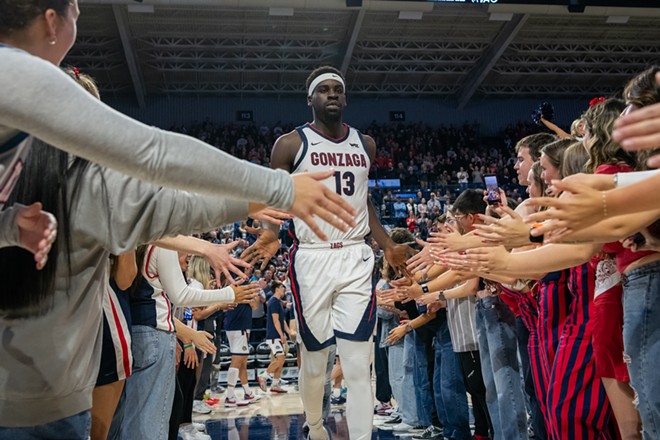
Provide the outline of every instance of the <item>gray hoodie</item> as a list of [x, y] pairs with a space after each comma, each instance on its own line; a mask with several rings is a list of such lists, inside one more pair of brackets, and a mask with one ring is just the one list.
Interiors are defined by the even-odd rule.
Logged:
[[71, 278], [63, 255], [59, 255], [54, 308], [46, 314], [32, 319], [12, 320], [0, 317], [0, 427], [31, 426], [50, 422], [91, 409], [92, 392], [99, 369], [102, 332], [102, 292], [108, 281], [108, 258], [110, 253], [119, 254], [133, 249], [139, 244], [155, 240], [164, 236], [204, 231], [247, 217], [247, 202], [236, 201], [160, 188], [91, 164], [80, 183], [79, 196], [72, 209], [72, 231]]

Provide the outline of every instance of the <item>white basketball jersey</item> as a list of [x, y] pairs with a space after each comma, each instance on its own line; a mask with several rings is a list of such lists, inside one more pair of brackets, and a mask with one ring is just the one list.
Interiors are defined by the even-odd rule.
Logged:
[[[302, 143], [295, 159], [292, 174], [307, 172], [325, 171], [331, 168], [335, 170], [334, 176], [322, 181], [327, 187], [341, 195], [356, 211], [356, 226], [346, 232], [342, 232], [317, 217], [316, 221], [332, 243], [361, 240], [370, 232], [369, 225], [368, 204], [368, 178], [370, 166], [370, 160], [366, 150], [362, 134], [357, 130], [346, 125], [346, 135], [340, 139], [333, 139], [318, 131], [308, 123], [296, 129], [300, 135]], [[301, 243], [320, 243], [319, 239], [304, 222], [294, 217], [292, 234]]]

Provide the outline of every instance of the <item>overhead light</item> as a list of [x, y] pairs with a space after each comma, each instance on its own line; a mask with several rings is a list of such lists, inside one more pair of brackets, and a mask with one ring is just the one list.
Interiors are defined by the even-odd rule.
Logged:
[[421, 20], [423, 16], [423, 12], [421, 11], [400, 11], [399, 14], [398, 18], [402, 20]]
[[148, 5], [142, 4], [130, 4], [126, 6], [129, 13], [154, 13], [154, 6], [152, 5], [146, 4]]
[[606, 23], [611, 24], [626, 24], [629, 20], [630, 16], [608, 16]]
[[269, 10], [269, 15], [272, 16], [293, 16], [294, 14], [294, 9], [290, 7], [270, 7]]
[[513, 13], [493, 12], [491, 14], [490, 12], [489, 20], [492, 21], [511, 21], [513, 18]]

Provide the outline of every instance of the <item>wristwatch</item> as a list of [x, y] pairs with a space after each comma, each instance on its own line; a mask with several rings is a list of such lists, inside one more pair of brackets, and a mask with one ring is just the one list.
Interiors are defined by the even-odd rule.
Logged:
[[409, 333], [413, 331], [414, 330], [409, 322], [405, 324], [406, 332]]
[[439, 291], [438, 294], [438, 300], [441, 301], [445, 301], [447, 300], [444, 294], [444, 291]]
[[422, 289], [423, 293], [427, 293], [429, 292], [429, 288], [428, 288], [427, 284], [423, 283], [421, 284], [420, 285]]

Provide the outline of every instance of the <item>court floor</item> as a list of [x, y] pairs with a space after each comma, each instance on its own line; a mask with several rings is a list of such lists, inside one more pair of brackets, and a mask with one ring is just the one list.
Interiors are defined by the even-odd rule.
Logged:
[[[262, 396], [260, 400], [245, 407], [233, 408], [224, 408], [224, 393], [211, 395], [221, 400], [213, 407], [213, 413], [206, 415], [193, 414], [193, 421], [205, 423], [208, 435], [214, 440], [246, 440], [250, 439], [267, 440], [303, 439], [302, 428], [304, 423], [303, 408], [299, 393], [293, 385], [285, 385], [288, 394], [277, 394], [263, 393], [258, 388], [252, 387], [253, 391]], [[346, 420], [345, 405], [332, 406], [331, 415], [326, 422], [326, 426], [333, 440], [349, 440]], [[374, 428], [372, 438], [381, 440], [413, 438], [414, 433], [402, 433], [395, 436], [390, 426], [383, 424], [389, 417], [374, 415]], [[242, 396], [241, 391], [237, 389], [236, 393], [238, 398]]]

